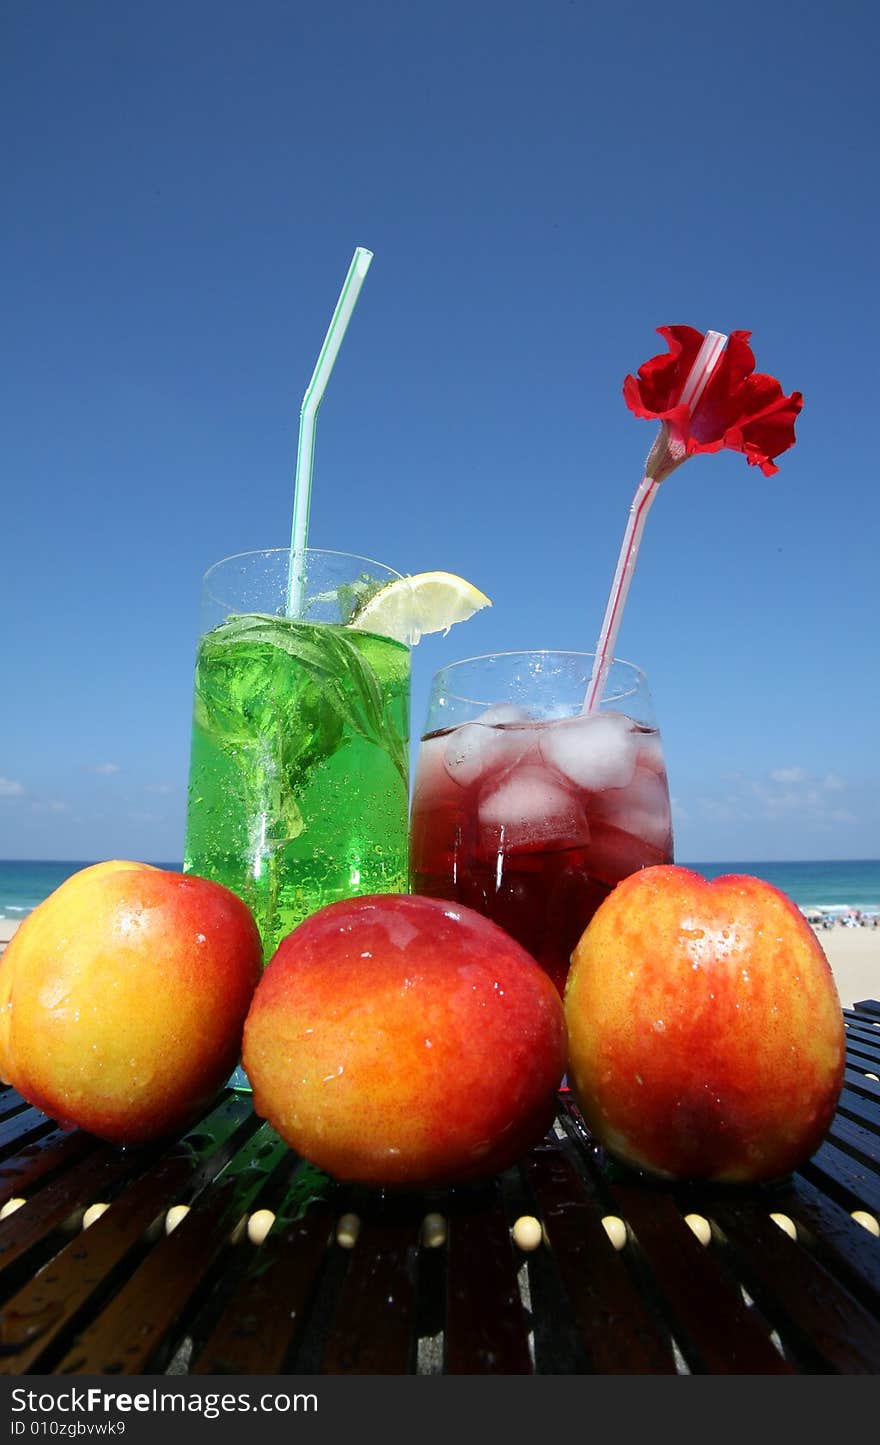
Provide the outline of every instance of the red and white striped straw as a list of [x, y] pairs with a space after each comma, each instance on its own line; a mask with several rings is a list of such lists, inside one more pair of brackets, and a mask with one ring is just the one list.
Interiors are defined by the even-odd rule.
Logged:
[[[648, 512], [661, 484], [647, 473], [641, 480], [632, 503], [595, 652], [593, 668], [582, 710], [585, 714], [592, 712], [601, 700], [614, 654], [614, 650]], [[728, 336], [718, 332], [708, 331], [682, 388], [679, 402], [688, 405], [690, 414], [694, 412], [722, 356]]]

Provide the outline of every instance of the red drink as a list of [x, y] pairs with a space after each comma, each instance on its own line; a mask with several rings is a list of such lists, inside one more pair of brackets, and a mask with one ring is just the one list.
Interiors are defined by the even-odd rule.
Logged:
[[645, 866], [673, 861], [668, 785], [658, 730], [616, 711], [532, 721], [521, 708], [504, 705], [490, 709], [478, 720], [428, 733], [421, 743], [411, 815], [410, 879], [413, 892], [456, 900], [486, 914], [518, 940], [540, 962], [562, 993], [572, 951], [599, 904], [622, 878]]

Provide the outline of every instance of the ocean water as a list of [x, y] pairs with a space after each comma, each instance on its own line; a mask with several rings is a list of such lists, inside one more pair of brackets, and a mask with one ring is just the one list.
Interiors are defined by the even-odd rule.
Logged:
[[[761, 862], [683, 862], [683, 866], [689, 867], [709, 878], [732, 873], [743, 873], [759, 877], [779, 888], [801, 907], [848, 906], [859, 909], [880, 909], [880, 860]], [[0, 917], [19, 921], [68, 877], [89, 863], [78, 861], [0, 861]], [[182, 870], [182, 862], [157, 862], [156, 866], [178, 871]]]
[[[56, 861], [0, 860], [0, 918], [19, 921], [25, 916], [72, 874], [89, 865], [90, 860], [82, 861]], [[158, 862], [155, 866], [180, 871], [183, 863]]]
[[742, 873], [761, 878], [778, 888], [802, 908], [836, 907], [847, 906], [859, 909], [880, 909], [880, 860], [834, 860], [826, 861], [684, 863], [709, 878], [730, 874]]

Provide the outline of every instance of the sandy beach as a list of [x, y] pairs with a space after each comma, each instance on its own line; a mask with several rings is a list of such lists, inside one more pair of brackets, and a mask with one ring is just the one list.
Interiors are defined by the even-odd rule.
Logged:
[[[857, 1001], [870, 998], [880, 999], [880, 928], [862, 927], [851, 928], [836, 924], [832, 929], [817, 929], [816, 934], [832, 969], [843, 1006], [849, 1008]], [[16, 930], [17, 922], [0, 918], [0, 953]]]
[[858, 1001], [868, 999], [880, 999], [880, 929], [868, 927], [854, 927], [836, 926], [832, 929], [817, 929], [817, 936], [832, 969], [843, 1007], [851, 1007]]

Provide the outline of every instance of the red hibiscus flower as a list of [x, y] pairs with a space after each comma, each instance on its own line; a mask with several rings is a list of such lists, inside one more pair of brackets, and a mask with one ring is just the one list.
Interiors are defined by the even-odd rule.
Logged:
[[799, 391], [785, 397], [780, 384], [773, 376], [754, 372], [755, 358], [749, 345], [750, 331], [734, 331], [693, 411], [679, 398], [704, 339], [703, 334], [687, 325], [657, 328], [668, 344], [669, 352], [654, 357], [639, 368], [638, 376], [627, 375], [623, 387], [624, 400], [637, 417], [660, 420], [661, 430], [646, 464], [646, 475], [659, 482], [689, 456], [728, 448], [743, 453], [750, 465], [760, 466], [764, 475], [771, 476], [778, 470], [773, 460], [795, 443], [794, 424], [803, 400]]

